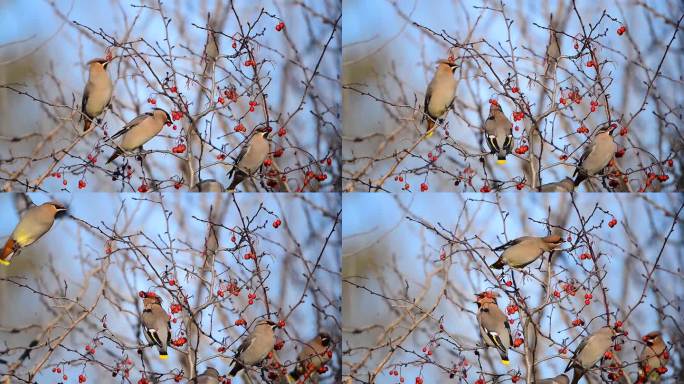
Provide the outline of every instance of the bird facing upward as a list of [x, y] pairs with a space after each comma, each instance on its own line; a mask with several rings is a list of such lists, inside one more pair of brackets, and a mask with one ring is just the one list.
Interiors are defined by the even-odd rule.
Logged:
[[437, 69], [432, 80], [429, 84], [425, 95], [423, 120], [427, 120], [427, 127], [428, 137], [432, 135], [435, 123], [443, 117], [451, 106], [454, 101], [457, 81], [454, 77], [454, 73], [458, 66], [454, 63], [447, 60], [442, 60], [438, 62]]

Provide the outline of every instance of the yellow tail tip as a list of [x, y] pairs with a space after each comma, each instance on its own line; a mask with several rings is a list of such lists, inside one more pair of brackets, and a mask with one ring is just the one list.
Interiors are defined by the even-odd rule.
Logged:
[[504, 159], [499, 159], [498, 161], [497, 159], [497, 164], [504, 165], [502, 164], [506, 164], [506, 160]]
[[510, 361], [509, 363], [509, 360], [503, 360], [502, 358], [501, 362], [505, 365], [509, 365]]
[[5, 260], [0, 259], [0, 264], [7, 266], [11, 265], [10, 264], [10, 262]]
[[160, 359], [164, 360], [168, 358], [168, 355], [166, 354], [160, 354], [159, 357]]
[[433, 131], [429, 131], [426, 135], [426, 138], [430, 138], [434, 133], [434, 129]]

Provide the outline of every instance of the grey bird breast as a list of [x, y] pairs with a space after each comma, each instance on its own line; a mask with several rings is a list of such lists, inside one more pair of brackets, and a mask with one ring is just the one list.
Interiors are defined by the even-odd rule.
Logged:
[[456, 81], [450, 71], [446, 73], [439, 71], [432, 80], [428, 88], [428, 93], [431, 93], [430, 100], [427, 108], [429, 115], [436, 118], [444, 115], [451, 104], [455, 96]]
[[[54, 222], [54, 215], [50, 212], [50, 208], [46, 206], [37, 206], [29, 209], [24, 216], [23, 216], [13, 232], [12, 238], [24, 246], [30, 245], [50, 230]], [[16, 238], [16, 235], [21, 235], [27, 238], [25, 240]]]
[[593, 335], [587, 341], [586, 345], [575, 359], [581, 363], [584, 369], [588, 369], [594, 366], [611, 346], [611, 337], [600, 332], [599, 334]]
[[93, 73], [89, 78], [87, 86], [88, 92], [88, 97], [85, 108], [86, 113], [90, 116], [96, 116], [100, 115], [110, 102], [113, 89], [112, 83], [106, 71]]
[[247, 348], [240, 353], [240, 361], [246, 365], [254, 365], [264, 360], [273, 349], [275, 342], [275, 336], [271, 331], [270, 335], [260, 337], [256, 340], [253, 340]]
[[617, 145], [610, 136], [604, 136], [596, 139], [596, 140], [592, 145], [591, 149], [585, 160], [582, 162], [582, 167], [588, 175], [593, 175], [599, 172], [608, 165], [614, 154], [617, 149]]
[[260, 167], [267, 156], [269, 151], [269, 145], [267, 140], [259, 133], [250, 140], [247, 151], [238, 164], [238, 168], [249, 173], [256, 171]]

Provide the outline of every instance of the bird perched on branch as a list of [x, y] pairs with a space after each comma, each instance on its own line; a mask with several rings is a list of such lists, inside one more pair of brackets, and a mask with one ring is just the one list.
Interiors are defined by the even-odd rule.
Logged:
[[618, 146], [613, 139], [612, 134], [615, 128], [612, 128], [610, 124], [606, 124], [597, 130], [596, 134], [589, 145], [586, 149], [581, 157], [574, 174], [576, 177], [573, 185], [578, 186], [586, 179], [597, 174], [601, 173], [613, 158]]
[[490, 102], [490, 108], [489, 115], [485, 123], [484, 129], [488, 146], [492, 154], [497, 154], [497, 164], [505, 164], [507, 155], [511, 153], [513, 145], [512, 123], [504, 114], [500, 105], [498, 102]]
[[297, 359], [297, 364], [290, 374], [291, 379], [297, 380], [302, 376], [307, 377], [317, 372], [320, 368], [324, 366], [330, 361], [330, 357], [332, 350], [332, 340], [329, 334], [322, 332], [317, 335], [317, 337], [305, 344]]
[[212, 192], [221, 193], [225, 191], [223, 185], [214, 179], [206, 179], [208, 180], [203, 180], [199, 182], [194, 186], [192, 187], [191, 192]]
[[487, 346], [491, 346], [496, 348], [504, 365], [509, 365], [508, 350], [513, 342], [509, 324], [507, 316], [501, 311], [497, 305], [497, 299], [498, 295], [494, 292], [485, 292], [477, 294], [476, 302], [478, 309], [477, 317], [480, 328], [482, 338]]
[[540, 187], [540, 192], [573, 192], [575, 187], [573, 179], [567, 177], [562, 180], [545, 184]]
[[219, 378], [220, 374], [216, 369], [212, 367], [208, 367], [205, 372], [198, 376], [195, 382], [197, 384], [220, 384]]
[[274, 330], [277, 326], [273, 321], [263, 320], [258, 322], [254, 329], [241, 344], [238, 348], [232, 363], [233, 367], [228, 375], [232, 377], [236, 375], [247, 366], [254, 366], [259, 365], [262, 361], [266, 359], [269, 354], [273, 349], [276, 342]]
[[0, 256], [0, 264], [9, 266], [12, 258], [20, 253], [22, 249], [34, 243], [49, 231], [53, 225], [56, 218], [68, 211], [62, 204], [55, 202], [49, 202], [29, 208], [22, 217], [3, 247], [2, 253]]
[[608, 326], [604, 326], [597, 331], [582, 340], [575, 352], [571, 360], [568, 364], [564, 372], [568, 372], [572, 367], [573, 375], [572, 384], [577, 384], [586, 371], [595, 366], [604, 355], [611, 347], [614, 339], [623, 333], [619, 332]]
[[228, 174], [228, 176], [233, 178], [230, 185], [227, 190], [232, 193], [235, 189], [245, 178], [250, 177], [261, 168], [270, 151], [270, 145], [268, 139], [268, 135], [271, 129], [266, 127], [261, 127], [256, 129], [246, 144], [244, 144], [235, 160], [235, 164]]
[[423, 120], [427, 120], [427, 125], [428, 137], [432, 135], [435, 123], [441, 120], [453, 103], [455, 95], [457, 81], [454, 77], [454, 73], [458, 66], [454, 63], [447, 60], [440, 60], [433, 78], [429, 84], [425, 95]]
[[557, 235], [550, 235], [552, 236], [540, 237], [525, 236], [509, 241], [509, 242], [494, 249], [494, 251], [504, 250], [498, 260], [489, 267], [496, 269], [502, 269], [504, 265], [508, 265], [513, 268], [522, 268], [535, 261], [545, 252], [549, 252], [558, 249], [558, 247], [563, 241], [561, 237]]
[[122, 136], [121, 141], [115, 151], [105, 164], [107, 164], [126, 152], [140, 148], [162, 131], [165, 124], [171, 124], [172, 121], [170, 115], [164, 110], [160, 108], [155, 108], [151, 111], [138, 116], [125, 125], [120, 131], [111, 136], [112, 140]]
[[93, 119], [100, 115], [110, 104], [113, 91], [113, 87], [111, 79], [107, 71], [107, 67], [110, 61], [102, 58], [98, 58], [88, 62], [89, 77], [84, 89], [82, 98], [81, 111], [84, 116], [84, 131], [88, 131], [92, 123]]
[[159, 352], [160, 359], [168, 359], [167, 347], [171, 339], [171, 327], [168, 314], [161, 306], [161, 298], [152, 292], [146, 292], [143, 298], [144, 308], [141, 318], [141, 322], [143, 326], [146, 339], [151, 345], [155, 345]]
[[564, 373], [553, 378], [545, 379], [535, 382], [538, 384], [569, 384], [570, 380], [569, 379]]
[[644, 347], [639, 358], [639, 369], [638, 376], [642, 383], [645, 382], [657, 382], [661, 375], [663, 369], [666, 365], [669, 358], [669, 352], [660, 332], [658, 331], [653, 331], [643, 336], [642, 339], [646, 345]]

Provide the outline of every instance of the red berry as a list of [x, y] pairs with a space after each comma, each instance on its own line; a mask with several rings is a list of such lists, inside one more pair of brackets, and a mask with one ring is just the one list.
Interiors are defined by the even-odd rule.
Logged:
[[[86, 184], [85, 180], [81, 179], [82, 180], [79, 180], [78, 184], [78, 188], [81, 189], [82, 189], [86, 188]], [[65, 181], [65, 186], [66, 184], [66, 179]]]
[[515, 87], [512, 87], [511, 91], [512, 93], [516, 93], [519, 92], [519, 88], [514, 86]]
[[264, 166], [269, 167], [272, 165], [272, 160], [269, 158], [268, 158], [264, 160], [263, 163]]
[[278, 228], [282, 223], [280, 219], [276, 219], [273, 223], [272, 225], [274, 228]]
[[621, 26], [617, 29], [617, 34], [621, 36], [623, 34], [626, 32], [626, 27], [623, 25]]
[[286, 129], [283, 127], [282, 127], [278, 130], [277, 134], [281, 137], [286, 135], [287, 133]]
[[86, 382], [86, 376], [84, 374], [80, 374], [78, 378], [79, 383], [83, 383]]
[[617, 220], [614, 218], [609, 221], [608, 225], [611, 229], [613, 227], [617, 224]]
[[429, 188], [427, 183], [422, 183], [421, 182], [420, 187], [421, 192], [429, 191], [428, 190]]

